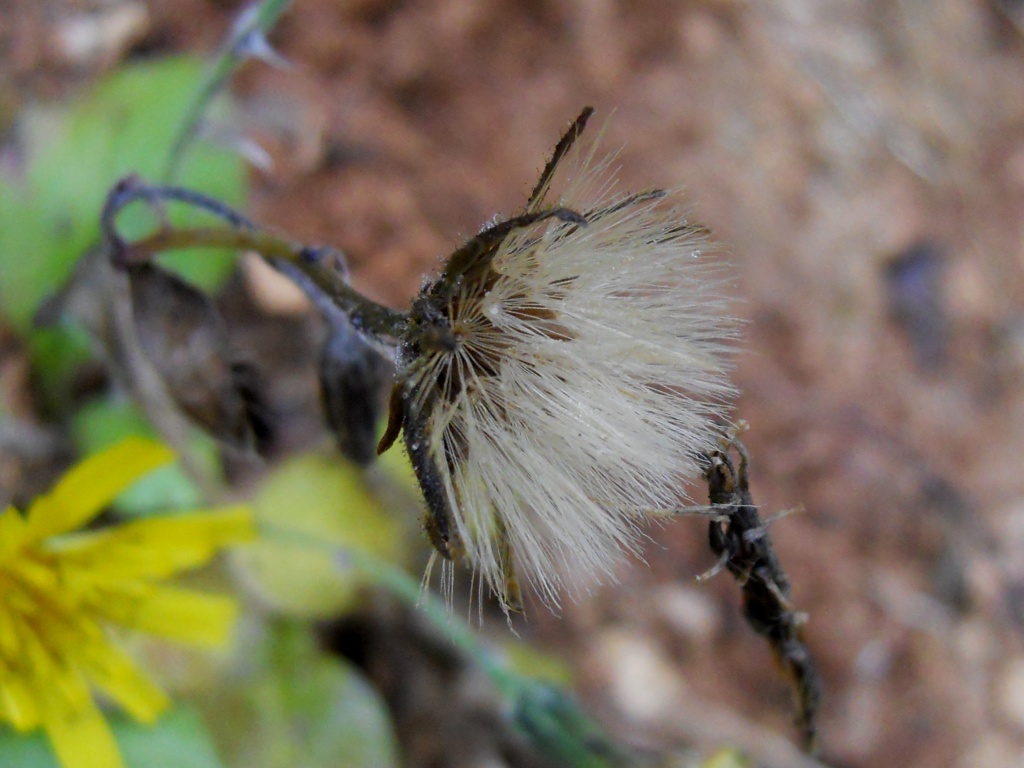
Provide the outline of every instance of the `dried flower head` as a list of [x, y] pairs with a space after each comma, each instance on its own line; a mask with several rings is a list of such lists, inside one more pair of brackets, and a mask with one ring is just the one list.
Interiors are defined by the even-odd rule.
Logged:
[[[698, 457], [715, 447], [730, 387], [724, 360], [735, 325], [726, 312], [717, 268], [707, 260], [706, 230], [688, 223], [675, 203], [677, 194], [658, 190], [615, 197], [609, 160], [596, 161], [594, 151], [579, 151], [575, 142], [590, 114], [587, 109], [562, 139], [522, 214], [485, 229], [451, 256], [439, 277], [426, 285], [414, 302], [398, 351], [398, 375], [389, 427], [379, 447], [384, 451], [401, 430], [429, 507], [426, 528], [437, 551], [448, 560], [467, 559], [508, 608], [519, 603], [517, 574], [533, 585], [545, 600], [555, 603], [562, 588], [577, 591], [595, 578], [608, 577], [624, 551], [636, 550], [640, 522], [650, 510], [676, 509], [684, 502], [681, 485], [699, 474]], [[556, 170], [568, 176], [561, 196], [551, 191]]]
[[[596, 150], [582, 151], [576, 142], [593, 110], [586, 108], [561, 139], [521, 214], [487, 227], [451, 255], [439, 276], [424, 287], [406, 314], [377, 304], [351, 288], [343, 254], [331, 248], [304, 246], [271, 233], [212, 198], [179, 187], [152, 187], [131, 176], [110, 190], [101, 220], [111, 262], [122, 268], [145, 261], [163, 249], [185, 245], [218, 245], [256, 250], [321, 303], [333, 305], [370, 344], [396, 353], [397, 370], [388, 427], [377, 448], [383, 452], [402, 434], [429, 508], [425, 527], [438, 553], [448, 561], [467, 560], [508, 610], [519, 605], [518, 575], [526, 578], [550, 604], [564, 587], [576, 592], [592, 580], [610, 576], [621, 553], [636, 549], [640, 523], [651, 510], [663, 513], [684, 506], [683, 484], [699, 475], [698, 460], [716, 448], [730, 388], [724, 359], [736, 324], [728, 317], [718, 266], [709, 261], [705, 229], [688, 223], [678, 207], [678, 193], [659, 190], [616, 196], [610, 159], [596, 160]], [[117, 213], [136, 199], [154, 205], [174, 201], [198, 207], [228, 223], [228, 228], [165, 229], [130, 244], [116, 230]], [[367, 365], [345, 370], [360, 387], [370, 383]], [[375, 347], [345, 348], [361, 358]]]

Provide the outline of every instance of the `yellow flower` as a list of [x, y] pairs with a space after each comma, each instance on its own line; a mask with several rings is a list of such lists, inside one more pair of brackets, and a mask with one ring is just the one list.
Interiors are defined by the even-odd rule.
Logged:
[[116, 628], [125, 627], [187, 643], [212, 647], [226, 642], [237, 608], [229, 598], [206, 595], [157, 583], [179, 571], [204, 564], [225, 544], [251, 539], [255, 535], [249, 509], [242, 507], [150, 518], [92, 531], [77, 531], [96, 517], [116, 496], [143, 475], [175, 458], [172, 452], [160, 443], [132, 438], [86, 460], [69, 471], [50, 493], [35, 500], [25, 515], [10, 506], [0, 516], [0, 720], [23, 732], [43, 727], [62, 765], [68, 768], [119, 768], [124, 765], [115, 741], [91, 693], [95, 688], [140, 721], [151, 724], [169, 703], [167, 697], [116, 643]]

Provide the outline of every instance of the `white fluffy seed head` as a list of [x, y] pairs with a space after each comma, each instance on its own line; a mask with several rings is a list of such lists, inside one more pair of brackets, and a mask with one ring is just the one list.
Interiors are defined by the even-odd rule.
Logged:
[[439, 288], [445, 276], [423, 290], [413, 309], [413, 321], [399, 357], [405, 413], [405, 439], [430, 506], [428, 529], [442, 555], [467, 559], [504, 603], [514, 600], [508, 587], [515, 572], [552, 605], [565, 589], [575, 595], [594, 582], [613, 577], [617, 560], [636, 549], [645, 512], [676, 508], [687, 502], [681, 488], [699, 474], [698, 456], [714, 448], [732, 391], [727, 374], [727, 348], [736, 331], [724, 298], [721, 267], [710, 260], [705, 230], [688, 224], [678, 208], [678, 193], [614, 196], [608, 161], [595, 166], [591, 154], [570, 151], [558, 173], [569, 171], [564, 193], [557, 199], [547, 189], [535, 206], [570, 208], [586, 216], [586, 227], [554, 218], [509, 232], [487, 255], [487, 264]]

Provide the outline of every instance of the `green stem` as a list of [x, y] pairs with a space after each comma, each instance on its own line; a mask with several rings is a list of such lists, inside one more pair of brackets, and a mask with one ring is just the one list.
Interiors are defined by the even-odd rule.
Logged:
[[[101, 213], [101, 231], [112, 262], [116, 267], [124, 268], [132, 264], [145, 263], [167, 250], [203, 247], [217, 247], [257, 251], [274, 266], [285, 273], [299, 271], [346, 314], [357, 329], [386, 345], [396, 343], [407, 326], [407, 315], [374, 302], [353, 289], [347, 282], [347, 264], [341, 251], [327, 247], [312, 247], [278, 235], [260, 226], [240, 212], [212, 197], [184, 187], [148, 184], [136, 176], [126, 176], [109, 191]], [[120, 213], [135, 202], [143, 202], [155, 210], [164, 223], [156, 232], [135, 242], [126, 242], [118, 231], [116, 222]], [[177, 228], [168, 223], [164, 208], [170, 202], [191, 206], [225, 222], [227, 226]]]
[[416, 608], [440, 631], [449, 636], [455, 646], [479, 662], [496, 682], [510, 676], [485, 649], [473, 631], [454, 617], [445, 604], [402, 569], [382, 559], [357, 550], [344, 548], [303, 533], [271, 524], [261, 523], [262, 532], [271, 540], [329, 552], [341, 566], [350, 567], [362, 575], [368, 582], [386, 589], [407, 604]]
[[226, 82], [246, 58], [245, 45], [252, 35], [263, 35], [269, 32], [290, 5], [291, 0], [265, 0], [255, 8], [245, 12], [238, 18], [221, 47], [221, 51], [207, 71], [182, 120], [168, 157], [162, 178], [169, 183], [176, 177], [186, 151], [196, 136], [198, 126], [210, 103]]
[[286, 263], [299, 270], [307, 277], [349, 317], [356, 328], [379, 339], [393, 341], [399, 339], [407, 323], [407, 314], [386, 307], [369, 299], [351, 287], [345, 280], [346, 266], [341, 253], [329, 248], [314, 248], [263, 230], [245, 230], [222, 227], [197, 227], [176, 229], [167, 228], [140, 240], [125, 244], [119, 258], [121, 264], [145, 263], [160, 253], [171, 250], [206, 247], [217, 247], [256, 251], [277, 268]]
[[560, 688], [521, 675], [502, 664], [496, 655], [491, 653], [469, 626], [457, 619], [445, 604], [402, 569], [384, 560], [357, 550], [342, 548], [298, 531], [262, 524], [263, 533], [275, 540], [328, 552], [332, 554], [341, 567], [349, 567], [361, 574], [368, 582], [385, 589], [415, 609], [487, 674], [504, 700], [511, 704], [513, 720], [522, 733], [539, 749], [569, 768], [620, 768], [637, 764], [631, 753], [620, 746]]

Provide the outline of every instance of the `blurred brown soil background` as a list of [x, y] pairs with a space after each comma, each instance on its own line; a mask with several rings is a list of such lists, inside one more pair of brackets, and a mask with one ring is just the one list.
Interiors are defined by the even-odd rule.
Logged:
[[[748, 420], [754, 497], [765, 511], [805, 507], [770, 528], [799, 606], [810, 613], [806, 637], [821, 666], [826, 696], [821, 718], [822, 760], [845, 766], [1024, 766], [1024, 238], [1024, 2], [970, 0], [729, 0], [545, 2], [541, 0], [297, 0], [271, 38], [294, 68], [245, 67], [235, 84], [247, 130], [273, 157], [272, 169], [253, 172], [253, 214], [304, 241], [333, 243], [349, 253], [357, 286], [393, 306], [403, 306], [444, 256], [491, 217], [520, 208], [558, 136], [585, 103], [608, 121], [603, 145], [621, 149], [622, 188], [685, 185], [697, 219], [708, 224], [734, 264], [739, 311], [748, 325], [737, 363], [738, 417]], [[783, 744], [791, 736], [789, 695], [763, 642], [743, 624], [736, 585], [724, 575], [698, 587], [692, 577], [712, 565], [703, 521], [683, 520], [652, 529], [646, 561], [622, 571], [620, 582], [552, 616], [535, 606], [519, 633], [574, 665], [584, 700], [627, 740], [650, 746], [740, 744], [767, 765], [796, 764]], [[127, 58], [215, 48], [241, 3], [207, 0], [132, 2], [0, 1], [0, 100], [8, 114], [29, 101], [64, 98]], [[261, 314], [278, 314], [288, 331], [251, 340], [259, 365], [288, 369], [306, 398], [283, 430], [294, 448], [316, 439], [312, 369], [298, 368], [288, 345], [309, 327], [299, 308], [257, 272], [244, 283]], [[97, 19], [97, 45], [70, 44], [70, 27]], [[8, 390], [25, 377], [4, 373]], [[291, 402], [277, 381], [276, 398]]]

